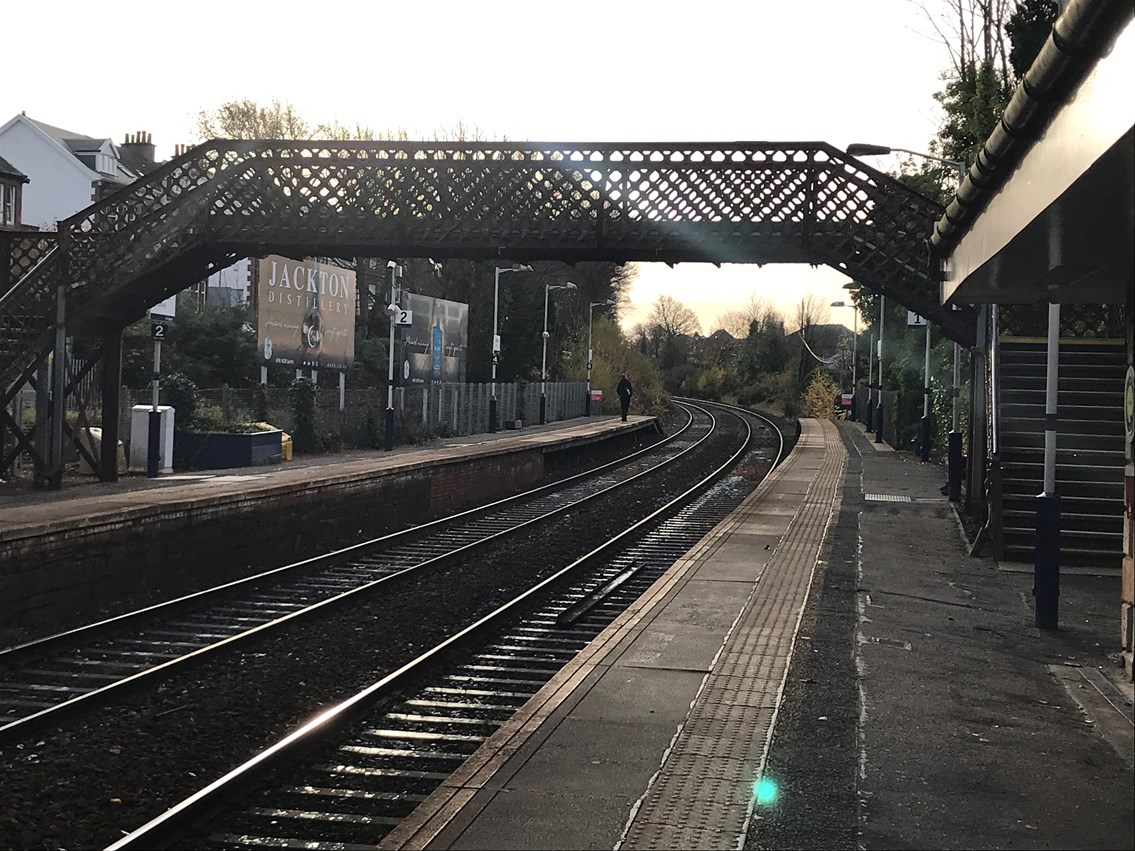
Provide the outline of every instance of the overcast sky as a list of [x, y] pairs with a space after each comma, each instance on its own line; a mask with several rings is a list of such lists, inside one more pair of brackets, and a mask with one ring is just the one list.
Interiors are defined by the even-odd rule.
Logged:
[[[61, 0], [54, 3], [10, 3], [3, 12], [6, 83], [0, 90], [0, 124], [17, 113], [84, 134], [122, 141], [129, 132], [150, 131], [162, 159], [179, 143], [196, 143], [196, 115], [231, 100], [286, 101], [311, 123], [330, 121], [382, 130], [406, 129], [412, 138], [425, 138], [463, 123], [491, 139], [570, 142], [783, 141], [868, 142], [925, 151], [938, 126], [939, 112], [932, 98], [950, 61], [917, 3], [906, 0], [700, 0], [690, 3], [629, 0], [411, 2], [307, 2], [114, 0], [90, 4]], [[707, 333], [718, 315], [757, 294], [787, 309], [809, 291], [838, 300], [847, 277], [831, 269], [802, 266], [731, 266], [642, 264], [624, 325], [642, 320], [659, 294], [670, 294], [697, 312]], [[834, 310], [832, 320], [850, 322], [850, 311]], [[895, 161], [878, 157], [872, 164], [889, 170]]]

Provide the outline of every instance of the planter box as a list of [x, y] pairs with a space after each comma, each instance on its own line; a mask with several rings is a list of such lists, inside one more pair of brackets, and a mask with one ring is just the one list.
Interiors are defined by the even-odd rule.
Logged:
[[248, 433], [228, 433], [175, 431], [174, 464], [178, 469], [219, 469], [277, 464], [282, 460], [282, 430]]

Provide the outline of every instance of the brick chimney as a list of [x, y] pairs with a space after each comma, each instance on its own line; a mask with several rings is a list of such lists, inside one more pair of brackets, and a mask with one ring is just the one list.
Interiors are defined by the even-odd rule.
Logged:
[[135, 134], [127, 134], [122, 146], [123, 152], [128, 159], [140, 163], [153, 164], [155, 160], [155, 147], [152, 142], [151, 134], [145, 131], [140, 131]]

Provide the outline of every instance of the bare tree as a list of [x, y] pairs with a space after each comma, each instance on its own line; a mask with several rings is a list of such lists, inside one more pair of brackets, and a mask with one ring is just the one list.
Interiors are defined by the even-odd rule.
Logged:
[[937, 39], [943, 43], [950, 55], [953, 73], [956, 78], [964, 78], [975, 65], [999, 66], [1003, 76], [1008, 78], [1009, 64], [1004, 25], [1017, 6], [1017, 0], [938, 0], [932, 3], [920, 2], [919, 7], [936, 34]]
[[263, 107], [249, 99], [224, 103], [212, 112], [202, 111], [198, 113], [198, 131], [202, 139], [222, 138], [241, 139], [300, 139], [311, 138], [311, 129], [308, 123], [299, 115], [291, 104], [273, 100], [270, 107]]
[[215, 138], [281, 140], [323, 139], [337, 141], [387, 139], [405, 140], [406, 134], [403, 129], [385, 135], [377, 134], [368, 127], [357, 124], [352, 128], [335, 121], [312, 125], [301, 116], [292, 104], [275, 100], [268, 106], [263, 106], [250, 99], [225, 102], [215, 110], [198, 112], [198, 134], [202, 140]]
[[652, 353], [660, 362], [663, 369], [671, 369], [684, 361], [689, 349], [690, 337], [700, 334], [700, 324], [695, 313], [689, 308], [670, 296], [662, 295], [655, 302], [646, 322], [648, 335], [651, 341]]
[[683, 335], [699, 334], [701, 329], [696, 314], [689, 308], [670, 296], [662, 295], [654, 302], [646, 324], [660, 330], [666, 338], [672, 338]]
[[813, 293], [801, 298], [800, 302], [796, 305], [789, 326], [792, 332], [801, 331], [807, 338], [807, 331], [813, 326], [827, 323], [830, 316], [830, 307], [826, 300], [817, 294]]
[[754, 322], [762, 326], [771, 319], [779, 317], [779, 313], [768, 300], [760, 297], [753, 293], [742, 307], [728, 311], [718, 316], [711, 327], [711, 332], [717, 330], [724, 330], [737, 339], [742, 339], [748, 335]]
[[493, 141], [477, 125], [467, 125], [464, 121], [459, 119], [455, 124], [448, 128], [442, 127], [435, 129], [431, 140], [441, 142], [474, 142]]

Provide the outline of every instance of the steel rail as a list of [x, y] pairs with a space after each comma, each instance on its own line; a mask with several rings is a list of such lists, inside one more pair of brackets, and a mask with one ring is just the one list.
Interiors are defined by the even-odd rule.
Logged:
[[92, 640], [103, 633], [117, 631], [125, 627], [184, 608], [190, 608], [210, 599], [243, 589], [266, 584], [288, 574], [332, 564], [344, 558], [413, 538], [458, 522], [467, 520], [563, 487], [571, 483], [627, 463], [674, 441], [691, 427], [693, 421], [691, 415], [678, 431], [663, 440], [621, 458], [554, 482], [402, 530], [225, 583], [65, 631], [0, 649], [0, 665], [12, 664], [26, 658], [45, 655], [57, 646]]
[[[192, 624], [185, 641], [178, 640], [178, 623], [166, 624], [167, 630], [155, 629], [151, 631], [173, 633], [176, 640], [154, 641], [151, 647], [175, 650], [173, 656], [149, 665], [137, 665], [134, 672], [30, 713], [0, 726], [0, 743], [33, 728], [60, 720], [66, 715], [81, 710], [199, 662], [210, 655], [263, 635], [267, 632], [373, 591], [389, 581], [427, 568], [436, 567], [546, 519], [666, 467], [694, 449], [712, 433], [712, 426], [707, 434], [659, 463], [621, 480], [581, 495], [521, 520], [502, 521], [498, 528], [479, 532], [473, 538], [426, 557], [416, 556], [413, 563], [405, 563], [378, 578], [360, 583], [354, 576], [342, 581], [355, 586], [338, 592], [332, 581], [330, 590], [325, 586], [321, 592], [330, 595], [277, 617], [262, 618], [254, 626], [244, 627], [241, 622], [255, 619], [237, 610], [239, 631], [233, 632], [223, 624], [202, 627]], [[327, 574], [349, 558], [401, 540], [423, 538], [422, 531], [432, 531], [489, 516], [503, 509], [517, 510], [519, 503], [550, 498], [583, 485], [584, 478], [602, 485], [601, 474], [616, 468], [628, 468], [633, 461], [663, 446], [680, 447], [679, 438], [695, 427], [694, 415], [687, 409], [688, 418], [682, 429], [666, 440], [652, 445], [629, 456], [557, 482], [417, 527], [300, 562], [180, 598], [43, 640], [56, 646], [63, 639], [81, 635], [99, 637], [112, 625], [118, 630], [144, 620], [149, 623], [161, 615], [180, 614], [187, 607], [230, 595], [234, 590], [259, 587], [268, 578], [275, 578], [299, 570], [322, 569]], [[45, 690], [49, 694], [65, 694], [76, 689], [74, 683], [97, 672], [94, 664], [80, 659], [79, 665], [89, 665], [89, 670], [71, 674], [70, 685], [54, 686], [49, 683], [30, 683], [25, 691]], [[19, 690], [6, 681], [0, 687], [8, 690], [9, 705], [44, 703], [48, 701], [19, 697]], [[127, 657], [169, 657], [171, 653], [153, 653], [130, 649]], [[28, 652], [42, 643], [31, 642], [10, 650]], [[121, 661], [102, 664], [102, 668], [125, 667], [131, 663]], [[193, 642], [193, 631], [209, 640]], [[106, 650], [87, 647], [87, 652], [106, 654]], [[199, 614], [207, 622], [212, 613], [207, 610]], [[287, 608], [286, 601], [275, 601], [276, 608]], [[68, 654], [82, 651], [68, 646]], [[354, 573], [358, 563], [347, 563]], [[282, 593], [289, 593], [287, 587], [276, 590]]]
[[[664, 541], [672, 532], [657, 527], [723, 477], [749, 449], [752, 441], [752, 425], [738, 413], [744, 409], [732, 409], [746, 426], [744, 440], [725, 462], [661, 507], [504, 604], [351, 697], [322, 712], [284, 738], [108, 847], [107, 851], [126, 849], [169, 847], [191, 825], [213, 816], [231, 801], [241, 798], [269, 772], [276, 772], [286, 760], [300, 758], [357, 720], [361, 713], [392, 696], [408, 692], [411, 683], [446, 655], [463, 647], [513, 617], [544, 594], [584, 569], [607, 557], [653, 528]], [[572, 599], [594, 598], [616, 590], [611, 578], [626, 572], [623, 566], [616, 566], [597, 576], [562, 604], [561, 611], [569, 610]], [[762, 420], [780, 437], [780, 431], [765, 417], [745, 410], [746, 415]], [[366, 825], [390, 827], [382, 818], [366, 820]], [[778, 463], [783, 450], [783, 437], [770, 469]], [[542, 622], [556, 621], [556, 614], [546, 614]], [[473, 739], [459, 734], [447, 739]], [[301, 847], [322, 847], [315, 843]], [[249, 844], [261, 844], [253, 838]]]

